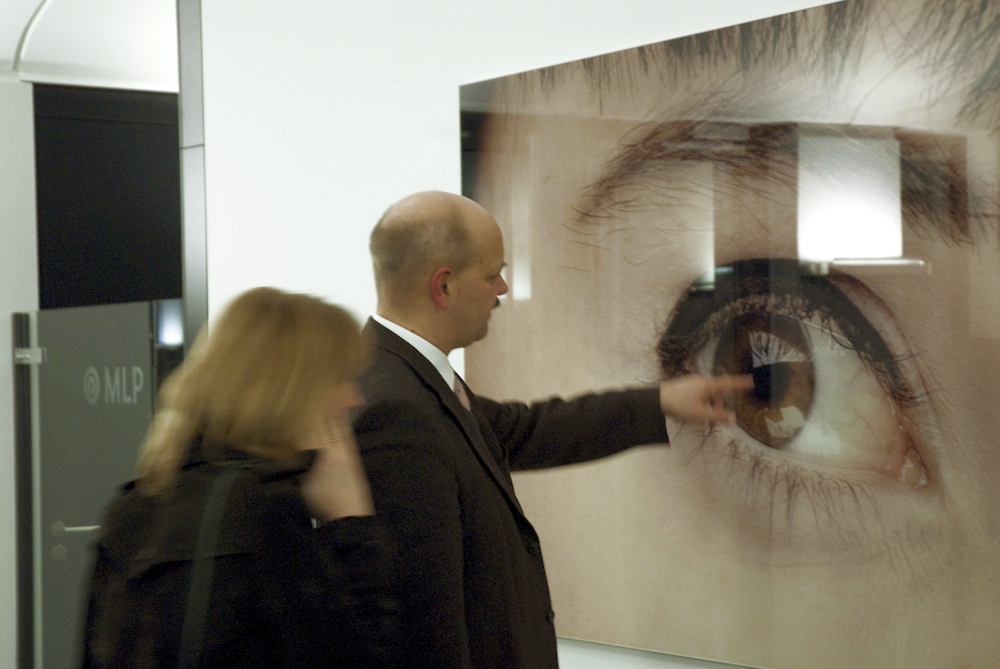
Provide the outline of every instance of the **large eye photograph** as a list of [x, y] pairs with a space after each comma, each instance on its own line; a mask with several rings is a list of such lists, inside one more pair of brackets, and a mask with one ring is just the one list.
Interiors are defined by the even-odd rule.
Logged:
[[507, 294], [491, 322], [491, 337], [466, 349], [466, 376], [479, 392], [494, 397], [538, 398], [652, 384], [690, 374], [750, 376], [754, 388], [726, 396], [732, 423], [697, 423], [665, 418], [669, 443], [635, 448], [595, 462], [514, 474], [514, 487], [542, 542], [559, 636], [756, 667], [1000, 667], [1000, 335], [1000, 0], [847, 0], [775, 17], [462, 87], [463, 192], [494, 213], [508, 246]]

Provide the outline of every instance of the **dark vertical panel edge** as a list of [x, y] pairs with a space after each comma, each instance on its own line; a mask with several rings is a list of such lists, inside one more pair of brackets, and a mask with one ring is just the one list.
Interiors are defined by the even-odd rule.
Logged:
[[[17, 660], [19, 669], [34, 669], [34, 625], [32, 491], [31, 369], [31, 365], [14, 365], [15, 490], [17, 619]], [[14, 348], [26, 348], [30, 346], [30, 314], [15, 312], [12, 316], [12, 339]]]

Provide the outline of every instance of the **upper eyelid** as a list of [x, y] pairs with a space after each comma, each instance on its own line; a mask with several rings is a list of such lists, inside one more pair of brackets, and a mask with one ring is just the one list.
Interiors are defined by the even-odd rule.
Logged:
[[[760, 267], [777, 268], [776, 272], [765, 275], [767, 279], [766, 288], [729, 297], [721, 304], [715, 299], [719, 293], [713, 291], [711, 302], [707, 298], [707, 293], [690, 293], [678, 302], [658, 347], [661, 363], [668, 374], [690, 371], [684, 367], [715, 332], [705, 330], [715, 318], [717, 328], [723, 326], [721, 315], [728, 308], [753, 296], [801, 297], [806, 300], [805, 309], [809, 315], [819, 315], [822, 321], [832, 321], [840, 330], [840, 337], [829, 331], [838, 343], [854, 351], [873, 372], [879, 384], [902, 406], [911, 406], [919, 400], [901, 370], [899, 360], [861, 310], [836, 285], [822, 277], [801, 280], [797, 283], [789, 276], [787, 282], [773, 279], [783, 273], [798, 272], [798, 261], [782, 259], [758, 259], [733, 262], [734, 273], [760, 271]], [[802, 286], [802, 291], [792, 291], [791, 286]], [[805, 312], [792, 315], [806, 317]], [[672, 331], [679, 334], [670, 337]]]

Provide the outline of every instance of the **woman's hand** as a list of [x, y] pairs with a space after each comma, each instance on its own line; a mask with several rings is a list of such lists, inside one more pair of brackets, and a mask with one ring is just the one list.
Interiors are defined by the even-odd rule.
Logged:
[[345, 417], [331, 424], [330, 432], [308, 444], [305, 448], [316, 449], [318, 454], [313, 466], [302, 479], [301, 493], [306, 504], [318, 519], [327, 521], [349, 516], [366, 516], [375, 514], [370, 487], [350, 424]]

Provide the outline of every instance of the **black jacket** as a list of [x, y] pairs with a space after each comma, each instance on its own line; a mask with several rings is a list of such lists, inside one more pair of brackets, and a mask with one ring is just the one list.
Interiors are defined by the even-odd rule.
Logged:
[[550, 467], [602, 457], [639, 444], [668, 441], [657, 388], [589, 395], [567, 402], [556, 399], [535, 404], [499, 403], [469, 394], [472, 412], [466, 411], [431, 363], [405, 341], [372, 320], [363, 333], [375, 346], [374, 362], [359, 380], [367, 402], [355, 417], [354, 426], [371, 483], [377, 512], [394, 531], [406, 561], [402, 585], [407, 667], [416, 669], [552, 669], [557, 666], [554, 620], [538, 536], [519, 505], [510, 477], [511, 470]]
[[[392, 554], [383, 529], [374, 517], [341, 519], [315, 528], [297, 489], [297, 478], [312, 463], [307, 453], [296, 466], [253, 459], [237, 451], [227, 450], [225, 456], [245, 468], [234, 482], [222, 517], [199, 667], [379, 667], [392, 666], [397, 623]], [[109, 507], [98, 539], [84, 632], [83, 668], [163, 668], [175, 666], [191, 567], [203, 507], [218, 467], [204, 459], [200, 442], [196, 441], [172, 493], [153, 497], [141, 495], [131, 482]]]

